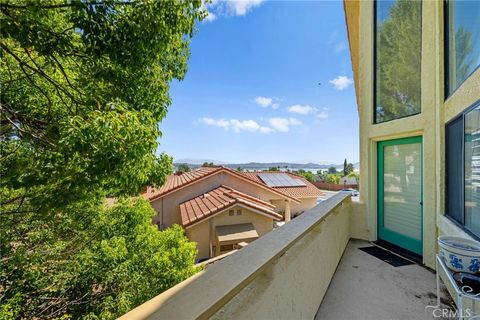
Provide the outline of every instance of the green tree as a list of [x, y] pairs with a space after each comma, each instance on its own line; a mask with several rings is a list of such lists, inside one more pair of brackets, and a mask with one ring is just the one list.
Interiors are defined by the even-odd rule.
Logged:
[[348, 176], [350, 173], [354, 171], [354, 167], [352, 163], [349, 163], [345, 166], [344, 171], [344, 176]]
[[271, 167], [267, 170], [270, 171], [280, 171], [280, 169], [277, 165], [277, 167]]
[[359, 173], [358, 173], [354, 171], [352, 171], [352, 172], [348, 174], [349, 179], [350, 178], [354, 178], [356, 181], [358, 185], [359, 183], [360, 177]]
[[307, 171], [307, 173], [306, 171], [304, 175], [303, 173], [303, 177], [310, 182], [312, 182], [312, 183], [316, 181], [316, 176], [311, 172]]
[[191, 170], [191, 168], [187, 165], [189, 164], [183, 163], [181, 164], [179, 164], [177, 168], [177, 172], [190, 172]]
[[[164, 154], [156, 157], [157, 139], [160, 135], [158, 124], [165, 115], [170, 104], [169, 83], [174, 79], [182, 79], [186, 73], [190, 39], [193, 35], [195, 22], [205, 16], [200, 1], [165, 2], [161, 1], [17, 1], [0, 3], [1, 42], [0, 79], [1, 83], [0, 148], [0, 212], [1, 218], [0, 235], [0, 318], [93, 318], [112, 319], [192, 274], [195, 250], [178, 228], [159, 233], [150, 223], [154, 211], [141, 199], [124, 199], [137, 194], [146, 185], [160, 186], [172, 169], [172, 159]], [[105, 207], [104, 201], [106, 196], [119, 198], [114, 206]]]
[[216, 165], [212, 162], [204, 162], [202, 165], [202, 167], [212, 167]]
[[338, 184], [340, 180], [340, 176], [337, 174], [327, 174], [326, 178], [326, 182], [329, 183]]
[[236, 168], [236, 171], [241, 172], [245, 171], [244, 170], [243, 168], [239, 166], [239, 167]]
[[328, 174], [335, 174], [337, 173], [337, 169], [333, 166], [332, 166], [328, 168]]

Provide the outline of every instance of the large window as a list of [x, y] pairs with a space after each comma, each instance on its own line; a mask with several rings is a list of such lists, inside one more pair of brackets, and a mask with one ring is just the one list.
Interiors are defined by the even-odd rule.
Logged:
[[446, 67], [446, 92], [447, 96], [453, 93], [480, 65], [480, 1], [460, 1], [446, 1], [446, 10], [445, 33], [446, 37], [445, 41], [446, 47], [445, 49], [447, 66]]
[[402, 0], [390, 1], [383, 0], [375, 2], [375, 15], [376, 19], [375, 28], [375, 93], [374, 122], [379, 123], [420, 113], [421, 109], [421, 7], [421, 1]]
[[446, 214], [467, 230], [477, 236], [480, 236], [480, 103], [478, 103], [467, 110], [457, 118], [447, 124], [446, 130]]

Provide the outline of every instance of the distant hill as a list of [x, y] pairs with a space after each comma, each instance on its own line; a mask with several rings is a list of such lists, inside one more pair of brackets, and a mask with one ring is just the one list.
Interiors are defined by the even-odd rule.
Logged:
[[[343, 164], [320, 164], [311, 162], [309, 163], [301, 163], [279, 162], [271, 162], [263, 163], [259, 162], [239, 163], [225, 163], [217, 162], [213, 160], [205, 159], [179, 159], [174, 162], [175, 167], [183, 163], [187, 163], [190, 167], [195, 168], [200, 166], [206, 162], [210, 163], [211, 162], [218, 165], [222, 165], [229, 168], [235, 169], [239, 167], [245, 170], [265, 170], [269, 168], [276, 167], [293, 170], [299, 170], [301, 169], [310, 171], [323, 170], [327, 169], [332, 166], [338, 169], [343, 169]], [[359, 166], [358, 162], [354, 164], [354, 168], [358, 170]]]
[[224, 162], [216, 160], [211, 159], [207, 159], [197, 158], [199, 159], [191, 158], [184, 158], [180, 159], [174, 159], [174, 164], [187, 164], [197, 166], [199, 166], [206, 162], [208, 163], [223, 164]]

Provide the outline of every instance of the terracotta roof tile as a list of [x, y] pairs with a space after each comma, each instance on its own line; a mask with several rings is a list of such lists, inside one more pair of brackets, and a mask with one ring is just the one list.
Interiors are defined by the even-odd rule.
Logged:
[[210, 175], [215, 173], [222, 169], [222, 167], [219, 166], [215, 167], [201, 167], [197, 169], [187, 172], [180, 174], [173, 174], [168, 176], [164, 185], [159, 188], [148, 187], [146, 191], [143, 195], [147, 200], [153, 200], [174, 190], [180, 187], [190, 184], [199, 179]]
[[256, 172], [243, 172], [241, 173], [250, 179], [255, 181], [266, 185], [257, 174], [262, 173], [283, 174], [287, 174], [293, 178], [302, 180], [307, 186], [282, 187], [271, 187], [278, 191], [291, 197], [297, 198], [314, 197], [319, 197], [324, 195], [324, 193], [311, 183], [303, 177], [295, 174], [286, 172], [278, 171], [260, 171]]
[[281, 220], [283, 217], [274, 211], [275, 206], [267, 202], [238, 191], [230, 187], [223, 185], [204, 194], [186, 201], [180, 204], [180, 210], [183, 227], [187, 227], [195, 223], [205, 219], [235, 204], [240, 204], [262, 212], [273, 218], [275, 220]]
[[173, 174], [167, 177], [166, 181], [163, 186], [157, 189], [156, 188], [148, 187], [146, 191], [141, 195], [148, 200], [152, 201], [178, 189], [191, 184], [198, 180], [208, 176], [213, 175], [219, 172], [226, 172], [232, 175], [246, 179], [257, 185], [267, 189], [281, 196], [289, 199], [295, 202], [300, 203], [297, 197], [293, 196], [289, 193], [277, 188], [272, 188], [268, 186], [255, 175], [256, 178], [247, 175], [222, 166], [215, 166], [211, 167], [201, 167], [192, 171], [180, 174]]

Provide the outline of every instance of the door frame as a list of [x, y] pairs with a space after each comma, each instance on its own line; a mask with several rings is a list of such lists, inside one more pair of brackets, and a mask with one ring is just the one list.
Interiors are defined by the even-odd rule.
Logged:
[[[378, 141], [377, 144], [377, 238], [381, 239], [403, 248], [416, 254], [423, 255], [423, 236], [424, 232], [423, 227], [423, 176], [424, 172], [423, 159], [423, 136], [415, 136], [413, 137], [409, 137], [390, 140]], [[388, 236], [391, 240], [385, 238], [385, 232], [382, 232], [381, 227], [383, 226], [384, 216], [384, 147], [394, 145], [411, 144], [413, 143], [420, 143], [421, 170], [420, 195], [421, 202], [420, 207], [420, 225], [421, 231], [420, 244], [418, 241], [396, 232], [389, 230], [390, 235]]]

